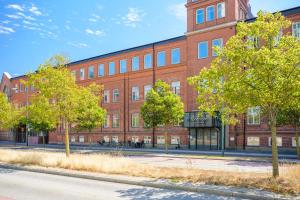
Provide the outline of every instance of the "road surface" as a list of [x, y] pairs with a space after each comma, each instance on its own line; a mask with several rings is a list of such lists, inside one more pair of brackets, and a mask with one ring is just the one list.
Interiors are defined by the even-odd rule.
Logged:
[[70, 200], [68, 199], [77, 200], [117, 200], [121, 199], [132, 200], [160, 200], [158, 199], [167, 200], [199, 200], [204, 199], [211, 200], [236, 199], [238, 198], [221, 197], [217, 196], [179, 191], [175, 191], [130, 185], [105, 182], [83, 179], [60, 176], [13, 170], [9, 169], [0, 168], [0, 200], [37, 200]]

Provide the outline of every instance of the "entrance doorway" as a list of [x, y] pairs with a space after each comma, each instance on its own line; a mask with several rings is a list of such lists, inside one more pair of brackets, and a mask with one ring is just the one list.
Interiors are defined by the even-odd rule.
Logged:
[[199, 150], [217, 150], [219, 146], [219, 130], [216, 128], [190, 128], [189, 135], [190, 133], [190, 149]]

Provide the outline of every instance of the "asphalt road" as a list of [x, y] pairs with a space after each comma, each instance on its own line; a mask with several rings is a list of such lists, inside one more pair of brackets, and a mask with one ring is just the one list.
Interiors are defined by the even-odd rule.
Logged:
[[237, 199], [235, 198], [222, 197], [195, 193], [191, 193], [180, 191], [175, 191], [145, 187], [105, 182], [75, 178], [52, 175], [36, 173], [0, 168], [0, 200], [10, 200], [14, 199], [27, 200], [83, 200], [120, 200], [118, 199], [135, 200], [197, 200], [208, 199], [206, 200]]

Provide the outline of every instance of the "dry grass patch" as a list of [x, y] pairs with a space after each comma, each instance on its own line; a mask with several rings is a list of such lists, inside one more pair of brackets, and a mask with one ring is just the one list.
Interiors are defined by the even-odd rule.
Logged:
[[233, 186], [251, 188], [257, 188], [283, 194], [298, 195], [300, 194], [300, 165], [285, 165], [281, 166], [281, 176], [276, 179], [271, 178], [271, 173], [256, 173], [232, 172], [205, 170], [196, 169], [189, 166], [188, 163], [186, 169], [179, 168], [157, 167], [149, 165], [141, 164], [134, 162], [128, 158], [118, 154], [114, 154], [110, 155], [106, 154], [91, 154], [87, 155], [83, 154], [73, 154], [67, 159], [63, 153], [33, 152], [28, 151], [24, 152], [12, 150], [0, 150], [0, 162], [15, 164], [28, 165], [68, 169], [82, 171], [94, 172], [112, 174], [118, 174], [143, 177], [157, 178], [161, 178], [179, 181], [187, 181], [195, 183], [204, 183], [209, 184]]

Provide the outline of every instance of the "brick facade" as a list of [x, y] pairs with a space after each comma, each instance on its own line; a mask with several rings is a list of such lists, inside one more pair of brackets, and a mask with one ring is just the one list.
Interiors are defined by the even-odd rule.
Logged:
[[[101, 127], [93, 130], [91, 133], [85, 132], [76, 133], [71, 131], [70, 138], [71, 142], [77, 143], [81, 142], [88, 143], [95, 143], [109, 138], [111, 140], [117, 137], [119, 142], [133, 141], [136, 137], [141, 141], [147, 137], [151, 137], [151, 142], [146, 146], [162, 146], [156, 142], [158, 137], [163, 136], [164, 129], [158, 127], [156, 130], [143, 128], [143, 120], [140, 118], [138, 127], [131, 127], [131, 117], [133, 113], [140, 113], [140, 108], [144, 100], [144, 86], [149, 85], [153, 85], [156, 80], [163, 80], [170, 84], [180, 81], [180, 95], [184, 104], [184, 108], [186, 112], [197, 110], [196, 98], [197, 94], [195, 90], [187, 84], [187, 78], [194, 75], [198, 74], [203, 67], [209, 67], [210, 63], [214, 58], [212, 54], [212, 41], [216, 39], [222, 39], [223, 43], [236, 33], [236, 24], [252, 16], [248, 0], [192, 0], [188, 0], [186, 5], [187, 11], [187, 32], [182, 36], [129, 49], [85, 59], [68, 64], [68, 68], [75, 73], [77, 85], [87, 85], [94, 82], [103, 85], [105, 90], [109, 91], [109, 103], [100, 102], [101, 106], [106, 109], [109, 116], [109, 128]], [[269, 143], [270, 131], [264, 118], [259, 125], [248, 125], [246, 116], [241, 116], [241, 123], [227, 128], [226, 143], [228, 148], [240, 148], [247, 147], [252, 148], [247, 141], [251, 137], [259, 137], [259, 144], [253, 148], [263, 147], [269, 148]], [[4, 73], [0, 87], [1, 91], [4, 91], [4, 87], [10, 88], [9, 93], [11, 101], [18, 106], [25, 106], [26, 102], [26, 96], [25, 87], [21, 92], [20, 82], [25, 76], [12, 78], [6, 73]], [[189, 143], [189, 130], [181, 127], [173, 127], [169, 132], [168, 143], [170, 143], [179, 137], [181, 146], [187, 148]], [[291, 148], [294, 131], [292, 127], [281, 127], [278, 131], [278, 137], [281, 137], [282, 143], [282, 148]], [[49, 134], [49, 143], [63, 143], [64, 139], [63, 128], [59, 126], [56, 131]], [[300, 22], [300, 7], [291, 9], [282, 12], [286, 17], [295, 22]], [[208, 57], [203, 59], [198, 59], [198, 43], [206, 40], [208, 47]], [[180, 48], [180, 64], [171, 64], [171, 55], [172, 49]], [[152, 67], [144, 70], [144, 55], [152, 54]], [[157, 66], [158, 58], [157, 54], [163, 50], [165, 53], [165, 66], [161, 67]], [[208, 22], [206, 18], [207, 7], [214, 5], [214, 19]], [[132, 87], [138, 87], [140, 96], [137, 101], [132, 101]], [[133, 57], [139, 57], [139, 70], [135, 71], [131, 69]], [[197, 10], [203, 9], [204, 13], [204, 22], [197, 24]], [[127, 73], [120, 73], [120, 60], [127, 60]], [[224, 3], [224, 17], [218, 17], [218, 8], [220, 3]], [[115, 75], [109, 75], [109, 62], [115, 62]], [[104, 64], [104, 76], [98, 76], [98, 65]], [[119, 127], [112, 127], [113, 119], [117, 114], [119, 117]], [[112, 102], [114, 88], [119, 90], [119, 95], [116, 102]], [[94, 67], [94, 78], [88, 77], [90, 65]], [[80, 70], [84, 68], [84, 77], [80, 77]], [[11, 89], [18, 86], [18, 94]], [[29, 90], [29, 98], [33, 91]], [[292, 32], [290, 28], [287, 32]], [[174, 144], [173, 147], [178, 146]]]

